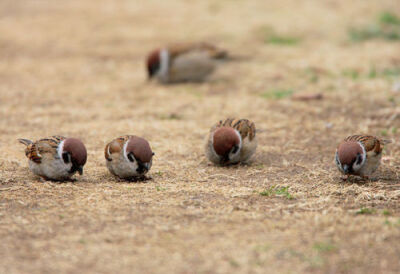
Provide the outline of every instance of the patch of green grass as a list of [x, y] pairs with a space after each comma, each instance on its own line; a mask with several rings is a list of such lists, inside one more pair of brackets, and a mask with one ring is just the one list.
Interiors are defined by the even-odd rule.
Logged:
[[350, 78], [354, 80], [357, 80], [358, 79], [360, 75], [359, 71], [358, 71], [354, 69], [345, 69], [347, 70], [343, 70], [342, 73], [343, 76]]
[[381, 24], [392, 25], [400, 25], [400, 17], [390, 12], [386, 11], [386, 12], [381, 13], [379, 17], [379, 21]]
[[355, 28], [354, 27], [349, 29], [348, 34], [351, 41], [356, 42], [361, 42], [372, 39], [381, 37], [382, 33], [380, 27], [375, 25], [370, 26]]
[[400, 67], [396, 67], [392, 68], [387, 68], [382, 71], [382, 75], [386, 77], [396, 77], [400, 76]]
[[261, 245], [257, 245], [255, 248], [256, 251], [261, 252], [265, 252], [270, 250], [271, 249], [271, 245], [267, 244], [261, 244], [263, 245], [259, 244]]
[[309, 82], [312, 83], [317, 83], [319, 80], [319, 76], [317, 72], [316, 74], [316, 71], [312, 69], [309, 68], [305, 70], [305, 72], [308, 78], [309, 78]]
[[392, 133], [392, 134], [396, 134], [398, 129], [397, 127], [392, 127], [392, 131], [391, 129]]
[[304, 261], [308, 262], [311, 268], [320, 268], [324, 266], [325, 264], [325, 260], [319, 255], [315, 255], [317, 256], [313, 256], [305, 258]]
[[391, 79], [395, 78], [400, 77], [400, 67], [394, 66], [396, 67], [391, 67], [382, 69], [378, 69], [374, 66], [369, 69], [368, 73], [364, 74], [365, 73], [360, 73], [358, 70], [350, 68], [342, 71], [341, 74], [346, 77], [355, 80], [360, 78], [375, 79], [379, 77]]
[[273, 89], [275, 90], [270, 90], [260, 95], [264, 98], [269, 99], [282, 99], [291, 96], [294, 92], [293, 90], [289, 89]]
[[241, 267], [240, 266], [240, 264], [235, 260], [231, 258], [228, 260], [231, 266], [235, 268]]
[[264, 168], [264, 164], [262, 163], [260, 163], [256, 165], [255, 168], [259, 170], [262, 170]]
[[385, 40], [392, 41], [400, 40], [400, 18], [396, 15], [392, 13], [388, 12], [382, 12], [379, 17], [377, 21], [369, 25], [361, 27], [354, 27], [349, 29], [348, 34], [350, 39], [354, 42], [361, 42], [372, 39], [381, 39]]
[[384, 222], [384, 224], [389, 226], [392, 227], [400, 227], [400, 219], [398, 219], [396, 223], [396, 221], [391, 222], [387, 217]]
[[158, 117], [162, 120], [182, 120], [182, 116], [176, 113], [171, 113], [169, 114], [162, 114]]
[[377, 77], [378, 75], [378, 73], [375, 67], [371, 67], [373, 68], [370, 68], [368, 75], [369, 80], [370, 79], [373, 79]]
[[167, 189], [160, 186], [155, 186], [156, 190], [159, 191], [164, 191]]
[[360, 209], [355, 213], [358, 215], [370, 215], [375, 213], [375, 210], [374, 209], [366, 208], [362, 208]]
[[301, 41], [300, 37], [283, 34], [279, 34], [270, 26], [263, 26], [259, 28], [258, 28], [256, 32], [257, 36], [265, 43], [274, 45], [291, 46], [297, 45], [297, 44], [301, 42]]
[[277, 34], [272, 34], [268, 36], [267, 36], [264, 41], [269, 44], [280, 45], [292, 46], [297, 44], [300, 42], [300, 38], [296, 37], [279, 35]]
[[259, 193], [261, 196], [268, 196], [266, 197], [273, 196], [274, 194], [274, 186], [269, 188], [268, 188], [265, 190]]
[[260, 195], [269, 197], [274, 196], [279, 196], [284, 197], [288, 199], [294, 199], [294, 198], [289, 192], [289, 187], [282, 187], [272, 186], [263, 191], [264, 192], [260, 192]]
[[328, 242], [318, 242], [313, 245], [313, 249], [314, 249], [319, 252], [324, 253], [330, 252], [336, 250], [336, 247], [332, 244]]
[[386, 209], [382, 211], [382, 214], [385, 216], [390, 216], [391, 214], [392, 213], [388, 210]]
[[387, 136], [388, 135], [388, 131], [385, 129], [383, 130], [381, 130], [380, 134], [383, 136]]
[[317, 83], [319, 80], [319, 76], [316, 74], [312, 74], [309, 80], [311, 84], [312, 83]]

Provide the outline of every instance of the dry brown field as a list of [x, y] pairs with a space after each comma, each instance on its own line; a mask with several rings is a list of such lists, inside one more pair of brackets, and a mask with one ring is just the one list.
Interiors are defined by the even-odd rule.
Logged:
[[[400, 107], [400, 37], [399, 0], [279, 0], [269, 1], [187, 0], [107, 1], [1, 0], [0, 8], [0, 273], [400, 273]], [[144, 60], [149, 50], [164, 44], [179, 41], [209, 41], [227, 49], [236, 58], [221, 65], [218, 70], [205, 84], [162, 85], [147, 81]], [[59, 183], [38, 179], [29, 171], [27, 160], [17, 138], [37, 139], [54, 134], [80, 137], [88, 148], [88, 160], [83, 175], [74, 182]], [[218, 167], [206, 162], [203, 149], [205, 135], [215, 122], [226, 117], [248, 118], [256, 123], [259, 147], [249, 165]], [[347, 183], [343, 181], [333, 162], [336, 146], [346, 135], [366, 132], [394, 141], [385, 148], [382, 165], [369, 182], [352, 177]], [[103, 151], [107, 141], [124, 134], [135, 134], [147, 138], [156, 154], [147, 181], [129, 182], [116, 179], [107, 172]], [[321, 100], [298, 101], [291, 96], [304, 93], [322, 93]]]

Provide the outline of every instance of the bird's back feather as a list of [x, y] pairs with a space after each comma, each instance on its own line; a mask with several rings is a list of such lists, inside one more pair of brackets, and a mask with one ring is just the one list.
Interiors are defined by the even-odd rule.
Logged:
[[62, 141], [67, 138], [61, 136], [52, 136], [50, 137], [41, 139], [35, 142], [25, 139], [19, 139], [20, 143], [21, 143], [27, 146], [25, 150], [25, 153], [28, 159], [38, 164], [40, 164], [42, 160], [42, 155], [46, 153], [50, 153], [54, 155], [57, 155], [57, 149], [61, 141]]
[[219, 121], [215, 127], [214, 128], [227, 126], [236, 129], [240, 134], [243, 141], [247, 136], [251, 142], [254, 139], [256, 135], [256, 131], [255, 124], [247, 119], [241, 119], [227, 118], [229, 119]]
[[111, 161], [112, 161], [112, 159], [111, 155], [114, 153], [119, 153], [123, 148], [125, 142], [128, 141], [131, 136], [130, 135], [127, 135], [116, 138], [109, 143], [108, 143], [105, 148], [105, 156], [106, 160]]
[[374, 153], [379, 154], [382, 152], [384, 145], [385, 142], [381, 140], [376, 137], [368, 135], [353, 135], [348, 137], [343, 141], [354, 141], [362, 143], [367, 153], [370, 152], [376, 152]]

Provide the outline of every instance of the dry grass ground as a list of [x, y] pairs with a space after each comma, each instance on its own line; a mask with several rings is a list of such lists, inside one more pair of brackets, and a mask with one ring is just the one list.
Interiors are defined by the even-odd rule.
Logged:
[[[400, 133], [400, 96], [392, 88], [400, 76], [400, 41], [383, 37], [356, 42], [349, 39], [349, 29], [376, 24], [377, 17], [384, 11], [400, 14], [398, 0], [262, 1], [177, 0], [159, 1], [100, 1], [2, 0], [0, 4], [0, 213], [0, 273], [128, 273], [132, 272], [215, 273], [245, 272], [258, 273], [328, 272], [333, 273], [395, 273], [400, 271], [400, 148], [398, 140]], [[207, 83], [164, 86], [147, 82], [143, 63], [146, 52], [169, 41], [209, 40], [228, 49], [239, 59], [224, 65]], [[22, 146], [15, 140], [20, 137], [35, 139], [55, 134], [81, 137], [88, 149], [88, 160], [83, 177], [72, 183], [42, 182], [29, 172]], [[259, 142], [258, 150], [251, 164], [226, 168], [214, 167], [203, 157], [203, 140], [210, 126], [218, 120], [229, 116], [252, 119], [257, 125]], [[347, 135], [362, 132], [395, 140], [385, 151], [385, 162], [370, 182], [355, 180], [343, 183], [333, 163], [334, 150], [338, 142]], [[106, 171], [103, 150], [107, 140], [128, 133], [146, 137], [156, 153], [148, 182], [132, 183], [116, 180]], [[293, 101], [288, 94], [321, 91], [324, 99], [312, 101]]]

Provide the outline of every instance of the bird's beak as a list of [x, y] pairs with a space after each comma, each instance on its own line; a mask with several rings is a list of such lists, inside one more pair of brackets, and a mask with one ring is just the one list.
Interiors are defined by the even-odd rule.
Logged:
[[83, 167], [81, 166], [80, 167], [79, 166], [77, 170], [79, 174], [79, 175], [83, 175]]
[[221, 157], [221, 164], [225, 164], [229, 162], [229, 154], [227, 154]]
[[349, 172], [349, 166], [347, 165], [343, 165], [343, 170], [345, 174], [348, 174]]
[[139, 161], [138, 162], [139, 168], [138, 166], [137, 172], [142, 173], [142, 174], [145, 173], [149, 171], [149, 164], [147, 163], [143, 163]]

